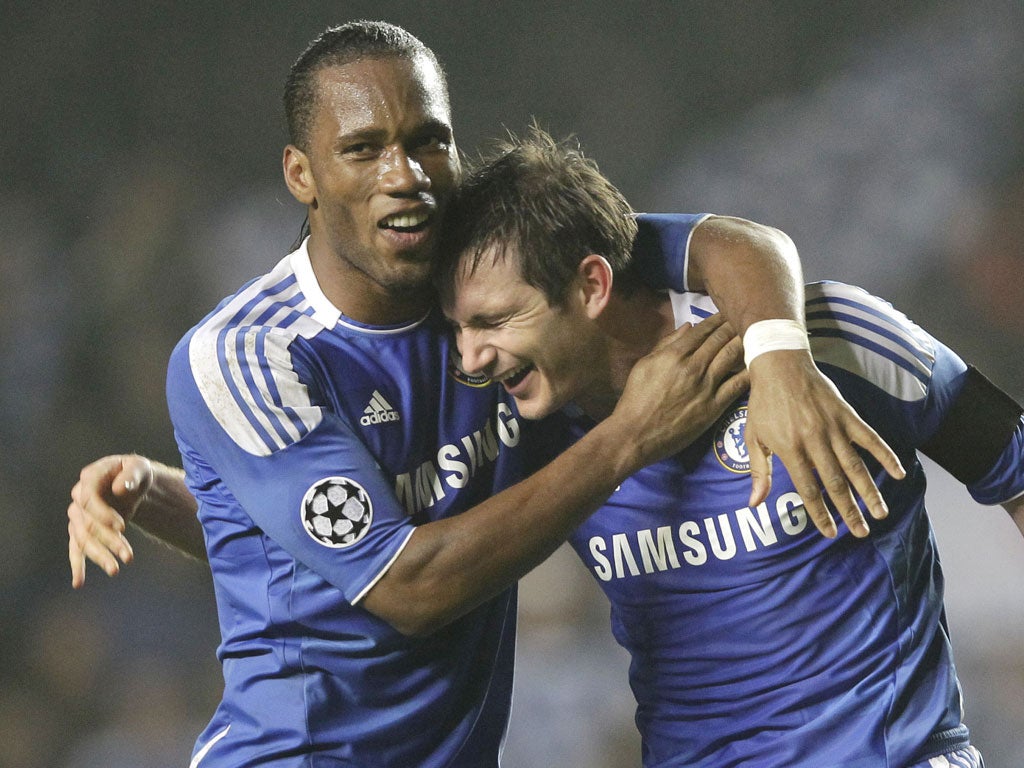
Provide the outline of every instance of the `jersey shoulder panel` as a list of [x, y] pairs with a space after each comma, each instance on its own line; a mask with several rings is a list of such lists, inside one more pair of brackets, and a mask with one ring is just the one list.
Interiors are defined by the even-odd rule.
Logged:
[[916, 402], [927, 398], [936, 358], [936, 346], [933, 338], [888, 303], [857, 287], [835, 282], [810, 283], [806, 288], [806, 320], [812, 353], [816, 361], [848, 372], [874, 384], [892, 397], [905, 402]]
[[640, 213], [635, 216], [638, 228], [632, 251], [638, 273], [646, 284], [653, 288], [680, 291], [688, 291], [687, 274], [690, 256], [690, 246], [694, 229], [712, 214], [690, 214]]
[[178, 368], [185, 367], [210, 412], [230, 438], [244, 451], [255, 456], [267, 456], [298, 441], [316, 427], [323, 418], [321, 409], [311, 401], [307, 378], [300, 370], [301, 363], [292, 352], [292, 346], [297, 338], [310, 339], [325, 329], [301, 289], [290, 258], [286, 257], [268, 274], [251, 282], [223, 303], [192, 330], [183, 342], [187, 349], [185, 359], [172, 360], [171, 375], [186, 375]]

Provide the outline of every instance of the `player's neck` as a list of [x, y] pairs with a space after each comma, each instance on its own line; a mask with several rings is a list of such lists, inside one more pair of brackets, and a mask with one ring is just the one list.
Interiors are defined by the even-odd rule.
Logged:
[[310, 263], [318, 283], [326, 298], [346, 317], [368, 325], [396, 325], [421, 319], [436, 302], [434, 291], [428, 279], [395, 280], [387, 284], [375, 279], [344, 258], [316, 247], [311, 239], [309, 246]]
[[597, 321], [607, 339], [607, 372], [585, 399], [581, 398], [579, 404], [592, 418], [599, 419], [610, 414], [623, 390], [627, 379], [635, 363], [654, 348], [658, 341], [673, 330], [674, 324], [670, 300], [665, 294], [643, 288], [626, 297], [615, 292]]

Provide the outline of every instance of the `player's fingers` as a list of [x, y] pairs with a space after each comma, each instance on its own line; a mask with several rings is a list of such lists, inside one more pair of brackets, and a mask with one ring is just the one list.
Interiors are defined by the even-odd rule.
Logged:
[[714, 315], [694, 326], [687, 334], [681, 335], [676, 343], [676, 351], [691, 367], [695, 375], [712, 382], [719, 382], [728, 375], [744, 368], [742, 361], [742, 341], [733, 331], [730, 325], [722, 321], [720, 315]]
[[906, 476], [906, 472], [897, 455], [875, 430], [860, 419], [857, 418], [845, 426], [850, 437], [851, 442], [862, 447], [876, 459], [891, 477], [895, 479], [902, 479]]
[[87, 496], [85, 503], [79, 505], [83, 513], [83, 517], [91, 531], [104, 535], [108, 532], [120, 534], [126, 530], [126, 522], [123, 516], [103, 499], [95, 495]]
[[715, 396], [715, 406], [718, 411], [722, 411], [730, 404], [746, 392], [750, 386], [749, 374], [745, 368], [728, 374], [726, 378], [719, 384]]
[[837, 527], [832, 515], [826, 505], [816, 476], [807, 460], [802, 457], [798, 459], [784, 459], [784, 463], [796, 490], [803, 502], [808, 516], [823, 536], [833, 539], [837, 534]]
[[112, 481], [122, 469], [122, 455], [109, 455], [97, 460], [82, 468], [79, 477], [79, 484], [87, 491], [91, 492], [110, 487]]
[[129, 541], [121, 534], [119, 537], [119, 549], [117, 550], [117, 555], [123, 564], [130, 564], [134, 558], [134, 554], [133, 549]]
[[691, 323], [684, 323], [671, 333], [661, 338], [654, 347], [655, 350], [673, 347], [677, 353], [689, 355], [698, 350], [706, 350], [709, 355], [708, 360], [713, 359], [714, 355], [718, 348], [728, 342], [732, 332], [726, 330], [728, 327], [721, 315], [717, 314], [711, 316], [695, 325]]
[[98, 526], [103, 526], [119, 532], [125, 531], [126, 524], [122, 516], [112, 507], [108, 503], [98, 491], [98, 487], [93, 485], [91, 481], [84, 479], [76, 483], [71, 494], [73, 505], [77, 506], [82, 518]]
[[748, 452], [750, 464], [752, 484], [750, 497], [748, 503], [750, 507], [755, 507], [766, 500], [771, 489], [773, 465], [771, 452], [756, 444], [748, 444]]
[[[708, 370], [715, 379], [721, 379], [741, 371], [748, 373], [742, 363], [743, 346], [741, 338], [733, 335], [729, 337], [728, 341], [719, 348], [709, 366]], [[749, 378], [746, 379], [749, 385]]]
[[83, 552], [86, 558], [101, 568], [107, 575], [112, 577], [118, 575], [120, 571], [120, 564], [117, 557], [111, 550], [94, 540], [88, 540], [82, 543]]
[[695, 339], [703, 341], [709, 338], [724, 328], [728, 328], [728, 324], [721, 312], [708, 316], [708, 317], [693, 325], [693, 330], [690, 335]]
[[830, 449], [812, 455], [811, 460], [815, 465], [820, 482], [836, 510], [845, 522], [853, 535], [857, 537], [866, 537], [869, 533], [869, 527], [854, 497], [846, 473]]
[[884, 519], [889, 513], [888, 507], [870, 472], [861, 457], [852, 444], [844, 443], [835, 446], [835, 453], [842, 466], [844, 474], [856, 493], [862, 500], [872, 517], [879, 520]]
[[659, 339], [652, 348], [652, 352], [664, 349], [674, 345], [685, 343], [687, 339], [692, 339], [691, 335], [696, 332], [692, 323], [683, 323], [671, 333], [667, 334]]
[[[69, 557], [73, 546], [77, 552], [73, 557], [76, 559], [83, 556], [104, 570], [108, 575], [113, 576], [119, 572], [119, 565], [116, 558], [111, 549], [98, 541], [96, 537], [91, 536], [87, 533], [83, 534], [83, 529], [76, 525], [71, 514], [69, 512]], [[82, 567], [84, 581], [84, 563]]]
[[[699, 323], [696, 328], [705, 334], [701, 340], [699, 347], [694, 350], [694, 356], [699, 358], [699, 362], [708, 366], [719, 365], [727, 369], [743, 367], [738, 363], [742, 360], [742, 341], [727, 322], [722, 321], [720, 315], [715, 315]], [[712, 319], [716, 321], [713, 325], [709, 323]]]
[[81, 588], [85, 582], [85, 570], [86, 568], [85, 557], [79, 544], [74, 534], [70, 521], [69, 522], [69, 562], [71, 570], [72, 580], [72, 586], [75, 590]]
[[74, 500], [68, 508], [68, 519], [80, 544], [86, 546], [92, 542], [114, 554], [127, 564], [133, 557], [132, 548], [123, 534], [124, 523], [118, 514], [104, 505], [93, 504], [88, 510]]

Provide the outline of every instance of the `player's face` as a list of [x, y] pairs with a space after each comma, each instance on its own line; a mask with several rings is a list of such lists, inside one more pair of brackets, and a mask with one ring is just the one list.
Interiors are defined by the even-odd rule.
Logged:
[[472, 276], [461, 273], [456, 282], [454, 304], [446, 310], [454, 327], [464, 369], [471, 373], [482, 373], [499, 382], [515, 399], [521, 415], [530, 419], [541, 419], [585, 393], [594, 383], [600, 355], [599, 335], [595, 323], [585, 314], [577, 292], [571, 291], [565, 307], [552, 307], [540, 290], [523, 281], [514, 258], [493, 262], [486, 256]]
[[453, 138], [447, 92], [434, 65], [425, 56], [410, 60], [394, 57], [361, 60], [319, 72], [319, 99], [307, 153], [315, 200], [310, 207], [311, 244], [314, 260], [325, 255], [318, 266], [339, 269], [356, 302], [364, 296], [395, 296], [412, 291], [426, 292], [441, 215], [458, 178], [459, 162]]

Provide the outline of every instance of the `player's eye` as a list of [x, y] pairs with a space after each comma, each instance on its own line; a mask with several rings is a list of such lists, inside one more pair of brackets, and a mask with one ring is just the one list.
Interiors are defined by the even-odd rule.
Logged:
[[377, 146], [369, 142], [360, 142], [348, 145], [344, 148], [343, 153], [347, 156], [358, 158], [367, 158], [376, 156], [378, 152]]
[[451, 144], [450, 139], [447, 135], [443, 136], [439, 134], [433, 134], [429, 135], [425, 135], [416, 140], [413, 145], [413, 150], [438, 151], [447, 151]]

